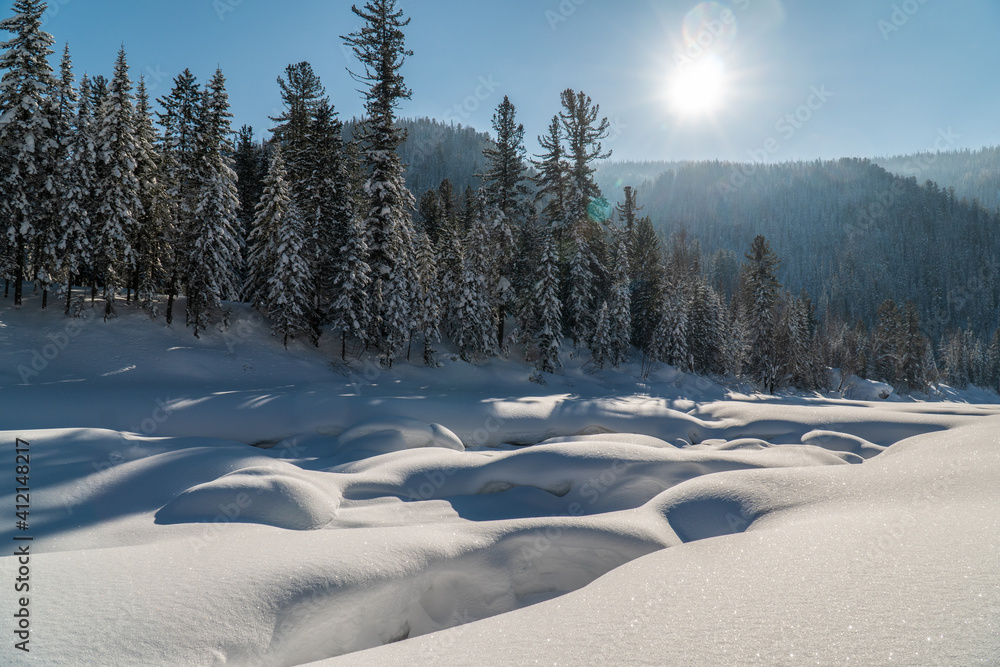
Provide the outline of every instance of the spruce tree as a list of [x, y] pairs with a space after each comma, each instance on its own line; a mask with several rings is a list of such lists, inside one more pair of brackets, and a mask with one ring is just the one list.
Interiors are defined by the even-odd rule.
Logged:
[[277, 79], [281, 92], [282, 101], [285, 108], [279, 116], [269, 118], [278, 124], [271, 130], [276, 140], [281, 143], [285, 162], [293, 194], [302, 207], [303, 202], [298, 199], [300, 187], [305, 185], [312, 172], [310, 167], [313, 142], [311, 135], [311, 126], [316, 115], [319, 105], [325, 101], [328, 106], [325, 90], [309, 62], [300, 62], [286, 66], [285, 77]]
[[487, 204], [501, 211], [508, 224], [514, 224], [522, 203], [530, 193], [525, 183], [527, 179], [525, 159], [526, 153], [524, 142], [524, 126], [516, 122], [516, 109], [506, 95], [492, 117], [492, 126], [496, 135], [494, 142], [483, 151], [489, 167], [483, 177], [483, 187], [485, 191]]
[[569, 185], [568, 177], [569, 169], [563, 144], [563, 127], [558, 116], [554, 116], [549, 125], [548, 134], [538, 137], [538, 142], [544, 152], [532, 162], [537, 172], [534, 178], [536, 189], [535, 203], [545, 201], [542, 211], [542, 219], [557, 233], [557, 239], [561, 239], [563, 230], [569, 218], [568, 209]]
[[350, 218], [348, 226], [344, 233], [343, 244], [338, 253], [340, 259], [334, 279], [332, 292], [335, 296], [330, 313], [334, 330], [341, 334], [341, 360], [347, 361], [347, 340], [349, 336], [354, 338], [367, 345], [367, 335], [370, 329], [371, 314], [369, 305], [368, 290], [371, 280], [371, 271], [368, 262], [368, 250], [365, 231], [361, 217], [355, 215]]
[[[68, 43], [64, 48], [60, 69], [60, 74], [46, 102], [47, 123], [45, 137], [36, 137], [36, 151], [43, 156], [44, 173], [40, 174], [43, 178], [45, 197], [40, 206], [39, 229], [34, 255], [34, 274], [42, 292], [42, 309], [47, 308], [49, 287], [62, 273], [62, 245], [66, 222], [62, 217], [66, 190], [64, 182], [71, 144], [73, 120], [78, 99], [74, 86], [71, 58]], [[39, 150], [39, 144], [45, 144], [45, 150]]]
[[158, 101], [165, 111], [158, 116], [163, 130], [162, 142], [163, 178], [171, 206], [171, 219], [167, 229], [167, 240], [172, 251], [170, 264], [167, 268], [168, 275], [167, 288], [168, 301], [166, 317], [168, 325], [172, 322], [173, 304], [181, 286], [187, 279], [186, 272], [189, 265], [190, 236], [203, 182], [201, 144], [199, 123], [203, 105], [203, 97], [194, 75], [186, 69], [174, 79], [174, 85], [170, 93]]
[[467, 361], [486, 355], [492, 354], [494, 350], [495, 314], [489, 298], [489, 284], [484, 268], [488, 263], [487, 228], [481, 216], [473, 224], [467, 236], [464, 251], [460, 291], [454, 314], [456, 321], [455, 329], [457, 333], [455, 341], [460, 350], [462, 358]]
[[200, 182], [198, 188], [198, 201], [188, 233], [187, 274], [187, 324], [193, 328], [196, 338], [211, 324], [211, 310], [220, 308], [222, 299], [234, 299], [238, 293], [236, 282], [241, 254], [239, 236], [237, 176], [233, 168], [233, 147], [230, 139], [231, 115], [223, 73], [218, 69], [204, 91], [199, 127]]
[[20, 308], [29, 252], [38, 240], [38, 223], [45, 220], [45, 212], [48, 201], [46, 178], [50, 173], [47, 141], [49, 125], [47, 101], [56, 83], [47, 58], [53, 53], [54, 38], [41, 28], [46, 4], [40, 0], [15, 0], [13, 7], [13, 15], [0, 21], [0, 30], [14, 34], [11, 39], [1, 43], [0, 69], [3, 73], [0, 83], [0, 163], [4, 167], [0, 175], [0, 182], [4, 195], [0, 200], [0, 218], [7, 223], [6, 233], [13, 258], [8, 262], [14, 279], [14, 306]]
[[[915, 304], [911, 301], [906, 301], [902, 315], [902, 323], [904, 331], [903, 357], [901, 370], [902, 380], [909, 390], [922, 392], [926, 390], [929, 384], [925, 363], [930, 349], [928, 342], [921, 329], [920, 319]], [[992, 386], [991, 372], [987, 371], [983, 378], [985, 384]], [[987, 354], [987, 359], [992, 355]]]
[[309, 152], [303, 162], [306, 173], [298, 189], [297, 202], [305, 217], [306, 257], [310, 267], [311, 281], [311, 299], [309, 304], [311, 321], [311, 341], [318, 346], [321, 325], [329, 320], [329, 305], [337, 270], [341, 263], [340, 250], [343, 246], [354, 215], [355, 203], [350, 181], [350, 170], [342, 136], [342, 123], [325, 97], [316, 104], [307, 135]]
[[434, 251], [427, 233], [420, 232], [418, 236], [417, 246], [418, 296], [419, 303], [415, 309], [418, 314], [416, 325], [422, 336], [424, 344], [423, 359], [426, 366], [435, 365], [433, 344], [440, 340], [440, 329], [442, 305], [439, 290], [438, 270]]
[[608, 305], [609, 309], [609, 333], [610, 343], [608, 357], [609, 361], [616, 367], [628, 360], [631, 344], [632, 321], [631, 304], [631, 298], [629, 288], [629, 267], [627, 246], [624, 238], [620, 238], [615, 257], [613, 278]]
[[[240, 227], [239, 232], [240, 238], [245, 240], [249, 234], [255, 214], [255, 208], [263, 193], [263, 182], [268, 166], [263, 146], [256, 141], [253, 128], [244, 124], [237, 133], [233, 167], [237, 177], [238, 196], [240, 201], [239, 214]], [[244, 242], [241, 247], [241, 266], [245, 268], [247, 247]], [[239, 284], [244, 285], [246, 281], [246, 273], [240, 272]]]
[[267, 314], [272, 321], [272, 335], [280, 337], [287, 348], [288, 339], [308, 330], [310, 326], [307, 309], [309, 282], [308, 267], [303, 254], [302, 223], [300, 214], [291, 196], [287, 175], [280, 147], [273, 148], [271, 163], [265, 181], [264, 195], [259, 203], [249, 242], [249, 292], [252, 304]]
[[561, 302], [559, 298], [559, 272], [558, 259], [555, 241], [550, 230], [546, 229], [542, 234], [540, 241], [542, 252], [537, 269], [537, 278], [534, 289], [535, 317], [535, 329], [532, 333], [532, 341], [537, 350], [536, 366], [539, 371], [553, 374], [560, 368], [559, 354], [562, 323]]
[[776, 311], [780, 286], [775, 275], [779, 262], [765, 237], [758, 235], [753, 241], [741, 273], [739, 312], [745, 350], [745, 370], [754, 382], [770, 393], [776, 389], [780, 370], [775, 344]]
[[126, 286], [127, 277], [136, 269], [136, 256], [130, 240], [136, 235], [142, 211], [140, 196], [140, 185], [135, 173], [138, 154], [133, 94], [124, 48], [118, 54], [108, 97], [103, 101], [98, 135], [99, 159], [103, 163], [102, 176], [96, 189], [100, 203], [95, 250], [95, 268], [104, 283], [105, 319], [113, 315], [115, 295], [118, 289]]
[[[92, 224], [90, 212], [94, 205], [94, 191], [96, 179], [96, 132], [90, 98], [89, 81], [85, 75], [81, 82], [76, 108], [71, 120], [71, 129], [67, 138], [66, 158], [61, 162], [58, 176], [59, 190], [61, 192], [59, 218], [61, 224], [58, 243], [60, 272], [67, 284], [65, 312], [68, 316], [71, 310], [73, 278], [90, 264], [92, 250], [90, 237]], [[72, 74], [68, 62], [64, 69], [64, 84], [69, 81], [71, 90]]]
[[366, 118], [362, 140], [369, 174], [363, 191], [368, 200], [366, 225], [368, 234], [373, 283], [370, 291], [376, 340], [383, 344], [383, 363], [390, 366], [409, 334], [410, 317], [405, 305], [410, 303], [410, 286], [406, 284], [406, 264], [412, 260], [413, 242], [413, 225], [410, 211], [415, 203], [404, 182], [404, 169], [397, 151], [405, 136], [405, 132], [396, 126], [395, 115], [398, 104], [412, 95], [400, 73], [405, 59], [413, 53], [405, 48], [403, 28], [410, 23], [396, 7], [396, 0], [369, 0], [362, 9], [352, 5], [352, 12], [366, 24], [355, 33], [342, 37], [364, 67], [361, 73], [351, 72], [355, 79], [370, 86], [366, 94]]
[[897, 304], [892, 299], [887, 299], [879, 306], [876, 325], [872, 335], [872, 354], [873, 358], [872, 369], [877, 379], [894, 386], [898, 384], [901, 378], [900, 371], [902, 366], [903, 346], [903, 324]]
[[497, 346], [502, 348], [505, 335], [505, 323], [508, 309], [514, 299], [511, 277], [514, 247], [514, 230], [525, 211], [525, 204], [530, 192], [524, 183], [527, 179], [525, 162], [524, 127], [516, 122], [516, 109], [506, 95], [493, 116], [492, 123], [496, 136], [495, 142], [484, 150], [489, 167], [483, 178], [484, 201], [480, 205], [489, 209], [491, 223], [488, 242], [491, 248], [492, 269], [490, 279], [490, 288], [495, 304], [497, 328]]
[[590, 348], [592, 352], [592, 363], [601, 370], [610, 359], [611, 354], [610, 349], [612, 344], [611, 337], [611, 326], [608, 302], [603, 301], [597, 316], [593, 336], [590, 342]]
[[154, 314], [153, 302], [166, 281], [165, 268], [171, 260], [171, 249], [166, 242], [168, 226], [171, 222], [171, 206], [161, 173], [164, 164], [156, 148], [157, 138], [153, 123], [149, 97], [144, 77], [140, 77], [136, 98], [136, 141], [137, 145], [136, 174], [140, 189], [139, 196], [142, 206], [137, 232], [132, 242], [135, 249], [137, 261], [133, 287], [139, 304]]
[[631, 301], [631, 307], [633, 326], [633, 345], [640, 349], [646, 349], [660, 318], [663, 298], [662, 289], [664, 274], [662, 244], [653, 227], [650, 217], [642, 217], [638, 222], [634, 233], [628, 241]]

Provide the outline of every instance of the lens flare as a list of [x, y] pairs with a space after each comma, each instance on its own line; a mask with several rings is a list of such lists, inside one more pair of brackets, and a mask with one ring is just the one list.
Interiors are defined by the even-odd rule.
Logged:
[[729, 50], [735, 43], [738, 31], [736, 16], [733, 11], [721, 3], [713, 1], [700, 3], [687, 13], [683, 22], [683, 34], [685, 54], [688, 58], [696, 59], [708, 53], [721, 54]]

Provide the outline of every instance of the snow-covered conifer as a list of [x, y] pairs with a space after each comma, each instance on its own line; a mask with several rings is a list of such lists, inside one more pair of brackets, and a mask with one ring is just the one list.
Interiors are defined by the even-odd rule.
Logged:
[[56, 82], [48, 58], [52, 53], [53, 37], [41, 29], [46, 5], [42, 0], [15, 0], [13, 7], [13, 15], [0, 21], [0, 30], [14, 34], [10, 40], [1, 43], [0, 69], [3, 73], [0, 83], [0, 163], [4, 167], [0, 175], [0, 187], [4, 191], [0, 201], [0, 219], [8, 224], [5, 230], [13, 256], [7, 263], [12, 271], [15, 285], [14, 300], [15, 307], [20, 307], [22, 300], [22, 283], [25, 276], [29, 252], [37, 242], [39, 222], [44, 220], [47, 202], [48, 150], [45, 139], [49, 133], [48, 98]]
[[532, 340], [537, 349], [537, 356], [536, 368], [541, 372], [554, 373], [560, 368], [559, 353], [562, 324], [562, 306], [559, 296], [559, 272], [558, 259], [555, 242], [550, 230], [546, 229], [540, 241], [542, 252], [537, 269], [537, 278], [534, 289], [536, 314], [535, 319], [535, 329], [532, 333]]
[[97, 187], [97, 196], [100, 200], [94, 250], [95, 269], [104, 282], [105, 319], [113, 314], [116, 290], [126, 285], [127, 278], [136, 267], [136, 257], [130, 241], [135, 235], [142, 209], [139, 183], [135, 173], [138, 153], [133, 95], [124, 48], [118, 54], [108, 96], [102, 104], [98, 134], [98, 156], [103, 165], [102, 176]]
[[289, 338], [310, 329], [307, 308], [309, 283], [308, 266], [303, 255], [303, 245], [301, 216], [290, 194], [287, 176], [280, 148], [274, 147], [271, 163], [265, 182], [264, 194], [257, 207], [257, 213], [249, 240], [249, 265], [250, 293], [253, 304], [267, 314], [272, 322], [272, 335], [281, 337], [286, 348]]
[[608, 304], [609, 312], [609, 337], [608, 360], [615, 368], [628, 359], [631, 343], [632, 322], [631, 309], [631, 298], [629, 288], [629, 275], [628, 252], [624, 237], [620, 237], [615, 258], [615, 265]]
[[189, 243], [187, 257], [187, 324], [193, 327], [196, 337], [209, 326], [211, 309], [220, 307], [222, 299], [232, 299], [239, 293], [235, 283], [241, 254], [238, 235], [239, 223], [237, 215], [239, 204], [236, 174], [232, 167], [233, 148], [230, 139], [230, 112], [224, 77], [218, 69], [204, 92], [200, 128], [201, 182], [198, 189], [199, 199], [188, 235]]

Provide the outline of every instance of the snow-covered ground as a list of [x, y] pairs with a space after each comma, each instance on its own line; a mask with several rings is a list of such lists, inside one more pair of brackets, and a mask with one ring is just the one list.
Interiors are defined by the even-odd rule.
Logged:
[[[2, 595], [0, 665], [295, 665], [329, 660], [329, 664], [996, 664], [1000, 659], [1000, 406], [967, 402], [861, 401], [821, 396], [751, 397], [663, 367], [640, 381], [638, 365], [593, 373], [583, 359], [565, 358], [566, 371], [543, 386], [528, 381], [532, 368], [514, 360], [472, 366], [443, 356], [441, 369], [400, 363], [389, 371], [363, 361], [330, 364], [340, 350], [332, 340], [318, 350], [294, 342], [286, 352], [251, 311], [237, 307], [230, 330], [198, 340], [177, 323], [172, 329], [124, 307], [116, 321], [64, 319], [58, 306], [43, 313], [34, 297], [18, 312], [0, 304], [0, 439], [7, 482], [0, 490], [0, 584], [12, 588], [19, 574], [13, 537], [30, 535], [30, 654], [15, 649], [18, 597]], [[15, 438], [30, 442], [30, 529], [15, 528]], [[954, 400], [996, 398], [941, 389]]]

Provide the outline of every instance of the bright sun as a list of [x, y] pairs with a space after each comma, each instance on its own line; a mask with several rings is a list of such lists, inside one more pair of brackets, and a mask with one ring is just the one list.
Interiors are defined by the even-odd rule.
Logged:
[[726, 77], [722, 62], [714, 58], [705, 58], [689, 65], [676, 74], [670, 85], [669, 94], [670, 106], [680, 115], [691, 117], [709, 115], [719, 110], [725, 101], [726, 91]]

